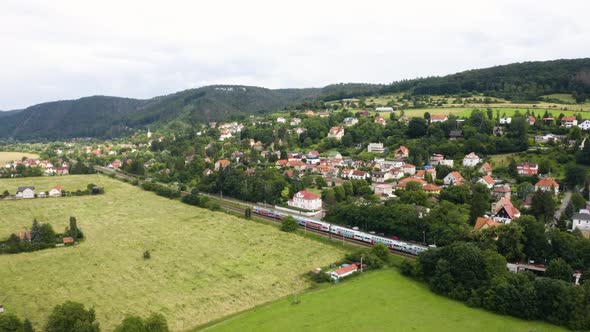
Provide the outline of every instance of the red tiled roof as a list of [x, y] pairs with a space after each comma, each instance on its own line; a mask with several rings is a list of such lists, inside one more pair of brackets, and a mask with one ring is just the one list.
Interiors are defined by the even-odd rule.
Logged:
[[561, 121], [573, 121], [577, 120], [576, 116], [566, 116], [562, 117]]
[[299, 196], [303, 196], [302, 197], [298, 197], [306, 200], [315, 200], [320, 198], [316, 195], [312, 193], [305, 190], [301, 190], [303, 191], [300, 191], [294, 195], [294, 198]]
[[345, 274], [349, 272], [358, 270], [358, 267], [354, 264], [349, 265], [344, 267], [342, 267], [332, 272], [335, 273], [337, 275], [341, 275]]
[[64, 237], [63, 239], [63, 243], [65, 244], [74, 243], [74, 241], [73, 237]]
[[502, 225], [502, 224], [493, 220], [488, 218], [478, 217], [476, 221], [476, 223], [474, 227], [474, 230], [479, 230], [483, 228], [483, 227], [487, 225], [489, 227], [494, 227]]
[[552, 178], [542, 178], [534, 185], [540, 187], [545, 187], [549, 188], [552, 186], [556, 188], [559, 188], [559, 184]]
[[495, 183], [495, 181], [491, 176], [487, 175], [483, 176], [482, 178], [486, 183], [490, 184], [490, 185]]

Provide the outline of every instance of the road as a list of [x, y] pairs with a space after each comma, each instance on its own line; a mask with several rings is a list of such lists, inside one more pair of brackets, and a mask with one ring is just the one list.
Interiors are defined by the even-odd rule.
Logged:
[[565, 210], [571, 199], [572, 193], [571, 191], [567, 191], [558, 210], [555, 213], [554, 217], [556, 221], [560, 219], [561, 214], [565, 212]]

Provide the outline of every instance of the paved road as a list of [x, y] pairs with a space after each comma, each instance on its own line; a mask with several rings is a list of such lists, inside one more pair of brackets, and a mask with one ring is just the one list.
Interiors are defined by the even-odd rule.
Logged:
[[554, 216], [556, 221], [557, 220], [558, 220], [563, 212], [565, 212], [565, 210], [571, 199], [572, 193], [571, 191], [567, 191], [558, 210], [556, 211]]

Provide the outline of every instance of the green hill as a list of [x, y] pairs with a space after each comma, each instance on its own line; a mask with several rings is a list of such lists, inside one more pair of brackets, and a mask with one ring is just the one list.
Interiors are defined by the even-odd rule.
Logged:
[[303, 105], [320, 105], [321, 102], [353, 97], [376, 96], [401, 92], [416, 95], [445, 95], [471, 93], [478, 93], [515, 102], [547, 99], [550, 95], [561, 94], [573, 96], [573, 101], [584, 101], [590, 94], [590, 58], [520, 63], [467, 71], [442, 77], [432, 77], [401, 81], [388, 84], [365, 84], [361, 83], [335, 84], [320, 88], [296, 89], [269, 89], [257, 87], [228, 85], [219, 85], [187, 90], [146, 100], [101, 96], [88, 97], [75, 100], [59, 101], [40, 104], [21, 110], [0, 113], [0, 138], [22, 140], [51, 140], [76, 137], [117, 137], [139, 128], [167, 123], [178, 120], [191, 124], [210, 121], [219, 121], [243, 115], [261, 114]]

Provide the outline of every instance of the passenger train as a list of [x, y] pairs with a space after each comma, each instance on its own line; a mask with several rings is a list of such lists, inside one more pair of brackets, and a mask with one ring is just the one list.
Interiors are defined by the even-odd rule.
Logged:
[[[293, 216], [300, 226], [328, 233], [330, 233], [347, 238], [365, 242], [371, 244], [382, 243], [393, 250], [400, 251], [414, 255], [417, 255], [422, 252], [428, 250], [427, 246], [416, 244], [388, 238], [367, 233], [337, 225], [333, 225], [325, 222], [310, 219], [298, 216]], [[290, 215], [279, 211], [255, 206], [251, 211], [256, 214], [280, 220]]]

